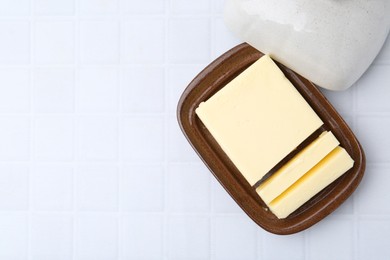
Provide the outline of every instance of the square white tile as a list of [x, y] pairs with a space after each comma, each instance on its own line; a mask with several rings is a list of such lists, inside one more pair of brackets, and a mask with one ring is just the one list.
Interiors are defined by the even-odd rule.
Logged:
[[357, 95], [358, 103], [358, 111], [360, 114], [376, 112], [390, 112], [390, 103], [387, 98], [390, 94], [390, 78], [389, 67], [384, 65], [372, 65], [369, 69], [358, 82]]
[[196, 14], [200, 14], [209, 12], [211, 5], [214, 1], [204, 0], [193, 1], [189, 0], [172, 0], [171, 3], [171, 9], [169, 10], [175, 14], [185, 14], [189, 13]]
[[128, 214], [122, 216], [121, 239], [122, 240], [121, 253], [124, 259], [161, 259], [163, 252], [163, 226], [164, 224], [162, 215], [140, 214]]
[[57, 16], [68, 15], [73, 15], [75, 10], [75, 1], [63, 0], [34, 0], [33, 3], [34, 10], [34, 14], [39, 15], [47, 15], [54, 16], [59, 15]]
[[158, 163], [163, 161], [164, 145], [164, 123], [161, 117], [145, 117], [143, 118], [127, 117], [122, 118], [122, 136], [123, 134], [122, 147], [123, 158], [125, 161], [138, 162]]
[[[317, 224], [312, 228], [308, 230], [308, 241], [309, 245], [308, 249], [309, 259], [327, 260], [328, 259], [343, 259], [347, 260], [349, 259], [353, 260], [353, 250], [354, 252], [353, 242], [352, 238], [354, 234], [353, 227], [354, 229], [353, 218], [343, 217], [339, 217], [331, 216]], [[331, 248], [342, 248], [342, 250], [331, 250]]]
[[160, 113], [164, 112], [164, 106], [165, 102], [164, 95], [164, 80], [165, 82], [164, 69], [161, 67], [148, 67], [142, 68], [127, 68], [122, 70], [121, 75], [121, 97], [123, 106], [122, 111], [126, 113]]
[[118, 153], [118, 120], [116, 117], [104, 116], [82, 116], [77, 118], [77, 141], [78, 145], [77, 149], [78, 155], [78, 159], [84, 161], [111, 161], [117, 159]]
[[84, 113], [112, 113], [117, 112], [119, 103], [119, 71], [115, 68], [108, 68], [101, 67], [97, 68], [83, 68], [79, 69], [77, 92], [77, 111]]
[[0, 42], [0, 64], [6, 64], [10, 65], [19, 64], [28, 64], [30, 61], [30, 23], [27, 21], [22, 21], [4, 20], [0, 22], [0, 35], [2, 35], [2, 39]]
[[73, 21], [36, 21], [34, 24], [34, 61], [38, 64], [70, 64], [74, 62], [74, 53], [75, 49], [74, 42], [74, 25]]
[[118, 257], [118, 218], [116, 215], [106, 214], [80, 214], [76, 221], [76, 231], [75, 238], [76, 240], [75, 259], [80, 260], [116, 260]]
[[180, 19], [178, 18], [170, 20], [168, 35], [169, 39], [168, 44], [168, 51], [169, 61], [173, 63], [182, 63], [186, 64], [208, 62], [210, 59], [210, 22], [208, 18], [187, 19]]
[[[144, 63], [162, 63], [164, 58], [164, 31], [165, 31], [163, 19], [153, 19], [150, 18], [146, 19], [137, 19], [122, 22], [121, 27], [121, 57], [124, 62], [137, 64]], [[140, 28], [144, 28], [141, 31]]]
[[40, 164], [33, 167], [31, 177], [31, 196], [32, 206], [34, 210], [39, 210], [68, 211], [72, 209], [73, 193], [73, 167], [65, 165], [65, 166], [55, 165]]
[[145, 15], [160, 14], [164, 12], [164, 7], [167, 2], [162, 0], [145, 0], [141, 1], [133, 0], [120, 0], [120, 4], [122, 12], [126, 14], [138, 14]]
[[358, 213], [362, 214], [373, 215], [390, 215], [390, 208], [385, 206], [390, 200], [390, 195], [388, 191], [388, 183], [390, 183], [390, 165], [383, 165], [369, 164], [366, 166], [366, 170], [364, 178], [359, 187], [356, 197], [355, 204], [356, 204]]
[[47, 116], [45, 117], [36, 117], [34, 121], [34, 158], [39, 161], [71, 161], [74, 157], [74, 118], [66, 116], [62, 117], [56, 116]]
[[118, 168], [113, 165], [99, 165], [92, 164], [88, 165], [81, 165], [76, 168], [75, 185], [76, 193], [75, 191], [76, 208], [81, 211], [115, 211], [118, 207]]
[[89, 64], [115, 64], [119, 62], [119, 23], [116, 21], [81, 21], [80, 24], [79, 34], [80, 44], [80, 56], [79, 58], [82, 63]]
[[182, 163], [180, 164], [173, 164], [169, 165], [168, 170], [168, 204], [170, 212], [208, 212], [210, 209], [210, 174], [208, 169], [204, 165], [198, 164], [190, 164]]
[[147, 164], [143, 165], [135, 165], [127, 164], [123, 166], [121, 176], [121, 209], [125, 211], [141, 212], [150, 211], [162, 211], [164, 207], [164, 184], [165, 174], [161, 165], [157, 165], [155, 166]]
[[73, 245], [72, 241], [73, 235], [73, 219], [71, 215], [51, 214], [38, 213], [33, 215], [31, 222], [31, 255], [33, 260], [47, 260], [54, 259], [65, 260], [72, 259]]
[[358, 242], [357, 246], [356, 259], [360, 260], [371, 259], [385, 260], [390, 258], [390, 248], [388, 245], [388, 241], [390, 241], [390, 220], [388, 216], [385, 218], [367, 218], [361, 217], [358, 223]]
[[224, 3], [225, 5], [226, 0], [214, 0], [214, 4], [215, 6], [214, 8], [216, 13], [223, 13], [224, 7]]
[[281, 236], [273, 234], [266, 232], [262, 232], [262, 239], [259, 246], [260, 250], [259, 254], [260, 254], [262, 258], [266, 259], [279, 260], [299, 260], [305, 258], [304, 250], [304, 246], [305, 242], [303, 233], [301, 233], [285, 236]]
[[33, 74], [33, 111], [39, 113], [70, 113], [74, 111], [74, 97], [75, 73], [73, 68], [41, 68], [39, 69], [34, 69]]
[[209, 259], [210, 251], [210, 223], [209, 218], [201, 216], [172, 216], [169, 218], [168, 231], [168, 259]]
[[30, 70], [21, 68], [21, 69], [16, 68], [14, 69], [0, 69], [0, 113], [28, 113], [30, 109], [30, 93], [31, 95], [30, 87]]
[[228, 260], [231, 259], [256, 259], [257, 255], [257, 238], [256, 233], [257, 227], [247, 216], [231, 216], [227, 215], [225, 216], [219, 216], [214, 218], [213, 227], [215, 231], [214, 237], [212, 242], [215, 246], [214, 251], [214, 259]]
[[115, 14], [118, 10], [118, 0], [79, 0], [79, 7], [80, 13], [85, 14]]
[[21, 164], [0, 164], [0, 211], [14, 210], [12, 211], [26, 210], [28, 209], [29, 175], [29, 169], [27, 165]]
[[24, 15], [29, 15], [30, 9], [30, 0], [22, 0], [18, 1], [12, 0], [0, 0], [0, 16], [5, 16]]
[[390, 117], [379, 116], [377, 117], [374, 116], [370, 117], [366, 116], [362, 116], [357, 118], [357, 131], [355, 131], [361, 143], [364, 148], [366, 157], [368, 163], [389, 162], [390, 156], [390, 149], [387, 148], [390, 147], [390, 140], [388, 137], [388, 132], [386, 127], [390, 125]]
[[28, 258], [28, 217], [26, 213], [10, 212], [2, 212], [0, 215], [0, 258], [5, 259], [20, 260]]
[[30, 156], [30, 142], [31, 138], [30, 131], [30, 118], [23, 116], [10, 116], [6, 117], [0, 117], [0, 144], [0, 161], [25, 161], [29, 160]]

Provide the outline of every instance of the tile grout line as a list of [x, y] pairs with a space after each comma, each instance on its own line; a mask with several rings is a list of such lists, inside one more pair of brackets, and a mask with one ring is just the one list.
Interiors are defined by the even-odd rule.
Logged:
[[[39, 160], [41, 161], [37, 161], [37, 163], [47, 165], [59, 164], [68, 166], [74, 164], [74, 160]], [[112, 164], [116, 162], [116, 160], [92, 161], [94, 160], [83, 160], [78, 162], [79, 165], [86, 165], [95, 163], [95, 164], [99, 165], [103, 165]], [[198, 165], [202, 165], [201, 162], [197, 162], [193, 161], [183, 162], [176, 161], [168, 163], [175, 166], [186, 165], [194, 166]], [[125, 161], [122, 163], [134, 166], [145, 166], [146, 163], [144, 162], [129, 161]], [[388, 161], [384, 161], [380, 162], [378, 161], [376, 162], [370, 162], [366, 164], [368, 165], [389, 166], [390, 162]], [[5, 164], [23, 164], [30, 161], [23, 161], [19, 160], [17, 161], [0, 161], [0, 165]], [[151, 162], [146, 165], [153, 166], [159, 166], [164, 163], [155, 162]]]
[[[122, 210], [123, 214], [144, 215], [148, 215], [148, 214], [156, 216], [161, 216], [165, 213], [161, 211], [150, 211], [146, 210], [142, 211], [136, 210], [129, 210], [127, 211], [123, 211]], [[174, 212], [170, 213], [171, 216], [180, 217], [208, 217], [209, 213], [207, 212], [202, 213], [198, 213], [194, 211], [194, 212], [183, 213], [181, 212]], [[214, 215], [217, 217], [225, 217], [223, 216], [232, 217], [246, 217], [243, 212], [232, 213], [222, 212]], [[377, 214], [362, 214], [358, 217], [369, 218], [373, 218], [377, 217], [386, 219], [390, 219], [390, 213], [381, 213], [379, 217]], [[94, 213], [111, 215], [116, 211], [111, 210], [107, 211], [108, 210], [83, 210], [82, 213], [89, 214], [94, 214]], [[65, 212], [62, 210], [39, 210], [39, 209], [34, 212], [41, 214], [62, 214]], [[28, 214], [29, 210], [0, 210], [0, 213], [11, 213], [16, 211], [19, 213], [23, 213]], [[337, 218], [353, 218], [354, 216], [350, 214], [346, 214], [342, 215], [337, 215]], [[268, 232], [265, 229], [264, 232]], [[263, 231], [260, 227], [258, 228]]]
[[[217, 13], [213, 14], [209, 13], [204, 13], [193, 13], [179, 14], [171, 13], [170, 16], [175, 19], [189, 19], [204, 18], [213, 17], [220, 18], [224, 15], [221, 13]], [[108, 20], [117, 18], [118, 13], [114, 13], [90, 14], [84, 14], [80, 18], [84, 21], [104, 20]], [[133, 13], [129, 14], [127, 13], [123, 13], [122, 16], [130, 20], [136, 20], [140, 18], [145, 18], [146, 16], [152, 19], [164, 18], [164, 14], [142, 13], [136, 14], [138, 13]], [[41, 21], [60, 20], [64, 20], [68, 19], [73, 15], [65, 14], [61, 14], [63, 15], [58, 14], [54, 15], [44, 14], [36, 14], [35, 17], [36, 19]], [[0, 21], [8, 20], [13, 21], [18, 21], [25, 20], [25, 15], [11, 15], [7, 16], [0, 16]], [[386, 61], [381, 61], [381, 63], [386, 63]]]
[[[208, 217], [210, 213], [206, 212], [201, 212], [203, 213], [193, 211], [193, 212], [184, 213], [182, 212], [171, 212], [170, 215], [177, 217]], [[125, 214], [142, 215], [146, 215], [148, 214], [157, 216], [158, 215], [164, 215], [164, 212], [160, 211], [150, 211], [146, 210], [142, 211], [138, 210], [129, 210], [127, 211], [121, 211]], [[79, 212], [87, 214], [103, 214], [112, 215], [116, 210], [83, 210]], [[231, 213], [225, 212], [215, 214], [216, 217], [225, 217], [223, 216], [232, 217], [241, 217], [245, 216], [243, 212]], [[41, 214], [62, 214], [65, 212], [62, 210], [38, 210], [34, 211]], [[10, 213], [15, 212], [14, 210], [0, 210], [1, 213]], [[17, 210], [17, 212], [22, 213], [28, 214], [29, 210]], [[365, 214], [361, 216], [368, 217], [372, 217], [377, 215], [369, 214]], [[390, 214], [381, 214], [385, 217], [390, 217]], [[71, 214], [71, 209], [70, 212]]]
[[27, 258], [28, 260], [32, 259], [32, 198], [32, 178], [34, 161], [33, 156], [34, 158], [34, 133], [33, 129], [34, 125], [33, 99], [34, 88], [33, 84], [34, 80], [34, 75], [33, 71], [34, 65], [34, 58], [33, 51], [34, 43], [33, 45], [34, 37], [34, 25], [33, 0], [29, 0], [30, 8], [30, 14], [29, 12], [30, 20], [30, 33], [29, 37], [30, 41], [29, 52], [30, 50], [29, 56], [30, 80], [29, 78], [30, 83], [29, 90], [30, 90], [29, 97], [29, 110], [30, 108], [29, 115], [30, 131], [29, 136], [30, 134], [29, 146], [30, 144], [29, 151], [29, 162], [30, 160], [28, 179], [28, 208], [27, 219], [28, 223], [27, 228], [28, 229], [27, 234]]
[[[152, 118], [161, 117], [165, 115], [163, 112], [149, 113], [142, 113], [134, 112], [128, 113], [124, 112], [123, 115], [127, 117], [138, 118]], [[34, 115], [38, 117], [55, 117], [59, 116], [64, 117], [75, 117], [75, 112], [51, 113], [35, 112]], [[78, 112], [77, 115], [81, 117], [103, 117], [112, 118], [113, 116], [117, 116], [118, 114], [117, 112], [93, 113], [92, 112], [88, 113], [82, 113]], [[30, 116], [30, 113], [25, 112], [27, 113], [1, 113], [0, 117], [26, 117]]]
[[266, 247], [264, 247], [265, 241], [265, 232], [268, 232], [259, 227], [259, 233], [260, 235], [259, 242], [261, 242], [261, 244], [259, 248], [262, 250], [259, 253], [258, 258], [261, 259], [265, 259], [265, 252], [264, 248]]
[[118, 77], [117, 88], [117, 95], [116, 100], [118, 104], [117, 109], [118, 118], [117, 121], [117, 154], [118, 166], [119, 166], [117, 174], [117, 213], [118, 217], [117, 228], [117, 259], [123, 259], [123, 240], [121, 239], [123, 236], [123, 217], [124, 219], [122, 208], [122, 183], [124, 171], [123, 155], [122, 151], [123, 131], [123, 120], [122, 122], [123, 115], [122, 84], [122, 55], [121, 57], [122, 49], [122, 28], [123, 30], [122, 17], [121, 6], [120, 1], [117, 1], [117, 15], [119, 16], [118, 21], [118, 67], [116, 72]]
[[163, 218], [162, 237], [163, 235], [162, 244], [162, 255], [163, 259], [169, 259], [169, 226], [168, 193], [169, 177], [168, 156], [167, 145], [169, 142], [169, 121], [170, 119], [168, 111], [169, 111], [168, 101], [169, 97], [169, 59], [169, 51], [168, 47], [169, 43], [170, 21], [169, 15], [170, 15], [169, 9], [171, 5], [171, 0], [165, 0], [164, 3], [164, 34], [163, 45], [164, 55], [163, 59], [164, 73], [164, 125], [163, 156], [164, 163], [163, 172], [164, 172], [163, 177]]
[[[150, 62], [152, 63], [144, 62], [137, 62], [137, 63], [122, 61], [121, 64], [124, 68], [160, 68], [165, 66], [163, 65], [169, 65], [169, 64]], [[100, 64], [85, 62], [80, 64], [80, 68], [117, 68], [119, 64], [110, 63], [104, 64]], [[49, 64], [35, 64], [34, 67], [39, 68], [74, 68], [74, 63], [53, 63]], [[204, 66], [206, 61], [204, 62], [195, 62], [191, 63], [181, 62], [177, 62], [173, 61], [170, 65], [174, 67], [181, 67]], [[0, 69], [16, 68], [17, 69], [27, 69], [31, 67], [30, 65], [20, 64], [14, 64], [6, 65], [0, 63]], [[65, 21], [70, 21], [69, 19]]]
[[73, 165], [72, 188], [72, 213], [73, 217], [72, 234], [72, 259], [76, 259], [77, 253], [77, 237], [76, 239], [77, 231], [77, 225], [78, 221], [76, 220], [77, 212], [76, 204], [77, 196], [77, 181], [76, 181], [78, 165], [77, 164], [78, 144], [79, 142], [77, 132], [78, 134], [78, 119], [77, 115], [78, 109], [78, 89], [77, 87], [79, 83], [79, 72], [78, 68], [79, 64], [79, 31], [80, 25], [78, 17], [79, 5], [78, 7], [79, 2], [76, 0], [74, 0], [74, 30], [73, 34], [74, 38], [74, 59], [73, 68], [74, 72], [73, 99], [73, 125]]
[[310, 253], [308, 249], [309, 247], [310, 242], [309, 239], [309, 232], [307, 231], [303, 231], [305, 232], [304, 235], [304, 241], [302, 251], [303, 249], [303, 255], [304, 259], [308, 260], [309, 258], [310, 260]]
[[255, 223], [254, 223], [256, 230], [255, 229], [256, 235], [256, 259], [264, 259], [263, 252], [263, 230]]

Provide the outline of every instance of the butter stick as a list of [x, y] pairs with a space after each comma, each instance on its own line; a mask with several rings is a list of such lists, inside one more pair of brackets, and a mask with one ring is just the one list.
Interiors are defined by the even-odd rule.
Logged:
[[326, 187], [346, 172], [353, 167], [354, 162], [344, 148], [338, 146], [314, 167], [302, 177], [268, 205], [270, 210], [279, 218], [281, 219], [285, 218], [301, 206], [320, 191]]
[[257, 192], [265, 203], [268, 204], [278, 196], [305, 174], [335, 148], [339, 145], [339, 141], [335, 137], [332, 132], [323, 132], [320, 136], [296, 155], [256, 189]]

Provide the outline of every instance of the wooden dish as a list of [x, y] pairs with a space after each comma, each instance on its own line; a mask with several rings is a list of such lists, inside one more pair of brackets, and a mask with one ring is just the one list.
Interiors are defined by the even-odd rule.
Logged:
[[179, 101], [177, 113], [179, 124], [184, 134], [192, 146], [220, 183], [236, 202], [254, 222], [266, 230], [276, 234], [292, 234], [303, 230], [313, 225], [331, 213], [352, 194], [363, 177], [365, 166], [365, 156], [361, 146], [351, 130], [338, 113], [315, 85], [286, 67], [278, 63], [277, 64], [287, 77], [325, 123], [321, 130], [331, 130], [340, 143], [348, 152], [355, 162], [353, 168], [327, 187], [285, 219], [279, 219], [269, 211], [262, 200], [241, 174], [216, 142], [196, 115], [195, 110], [201, 102], [205, 101], [262, 56], [264, 55], [247, 44], [243, 43], [228, 51], [205, 68], [186, 88]]

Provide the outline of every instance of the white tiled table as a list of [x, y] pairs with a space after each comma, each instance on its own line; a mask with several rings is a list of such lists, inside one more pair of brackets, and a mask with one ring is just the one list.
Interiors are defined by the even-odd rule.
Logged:
[[365, 149], [367, 157], [367, 171], [362, 183], [354, 195], [332, 215], [308, 230], [292, 236], [278, 236], [267, 233], [255, 225], [232, 201], [193, 152], [178, 128], [175, 116], [176, 104], [181, 93], [191, 79], [212, 60], [239, 42], [224, 27], [222, 17], [223, 0], [142, 0], [0, 0], [0, 260], [32, 259], [37, 260], [77, 259], [94, 260], [127, 259], [384, 259], [390, 259], [390, 137], [390, 41], [364, 77], [350, 91], [339, 93], [324, 92], [352, 126]]

